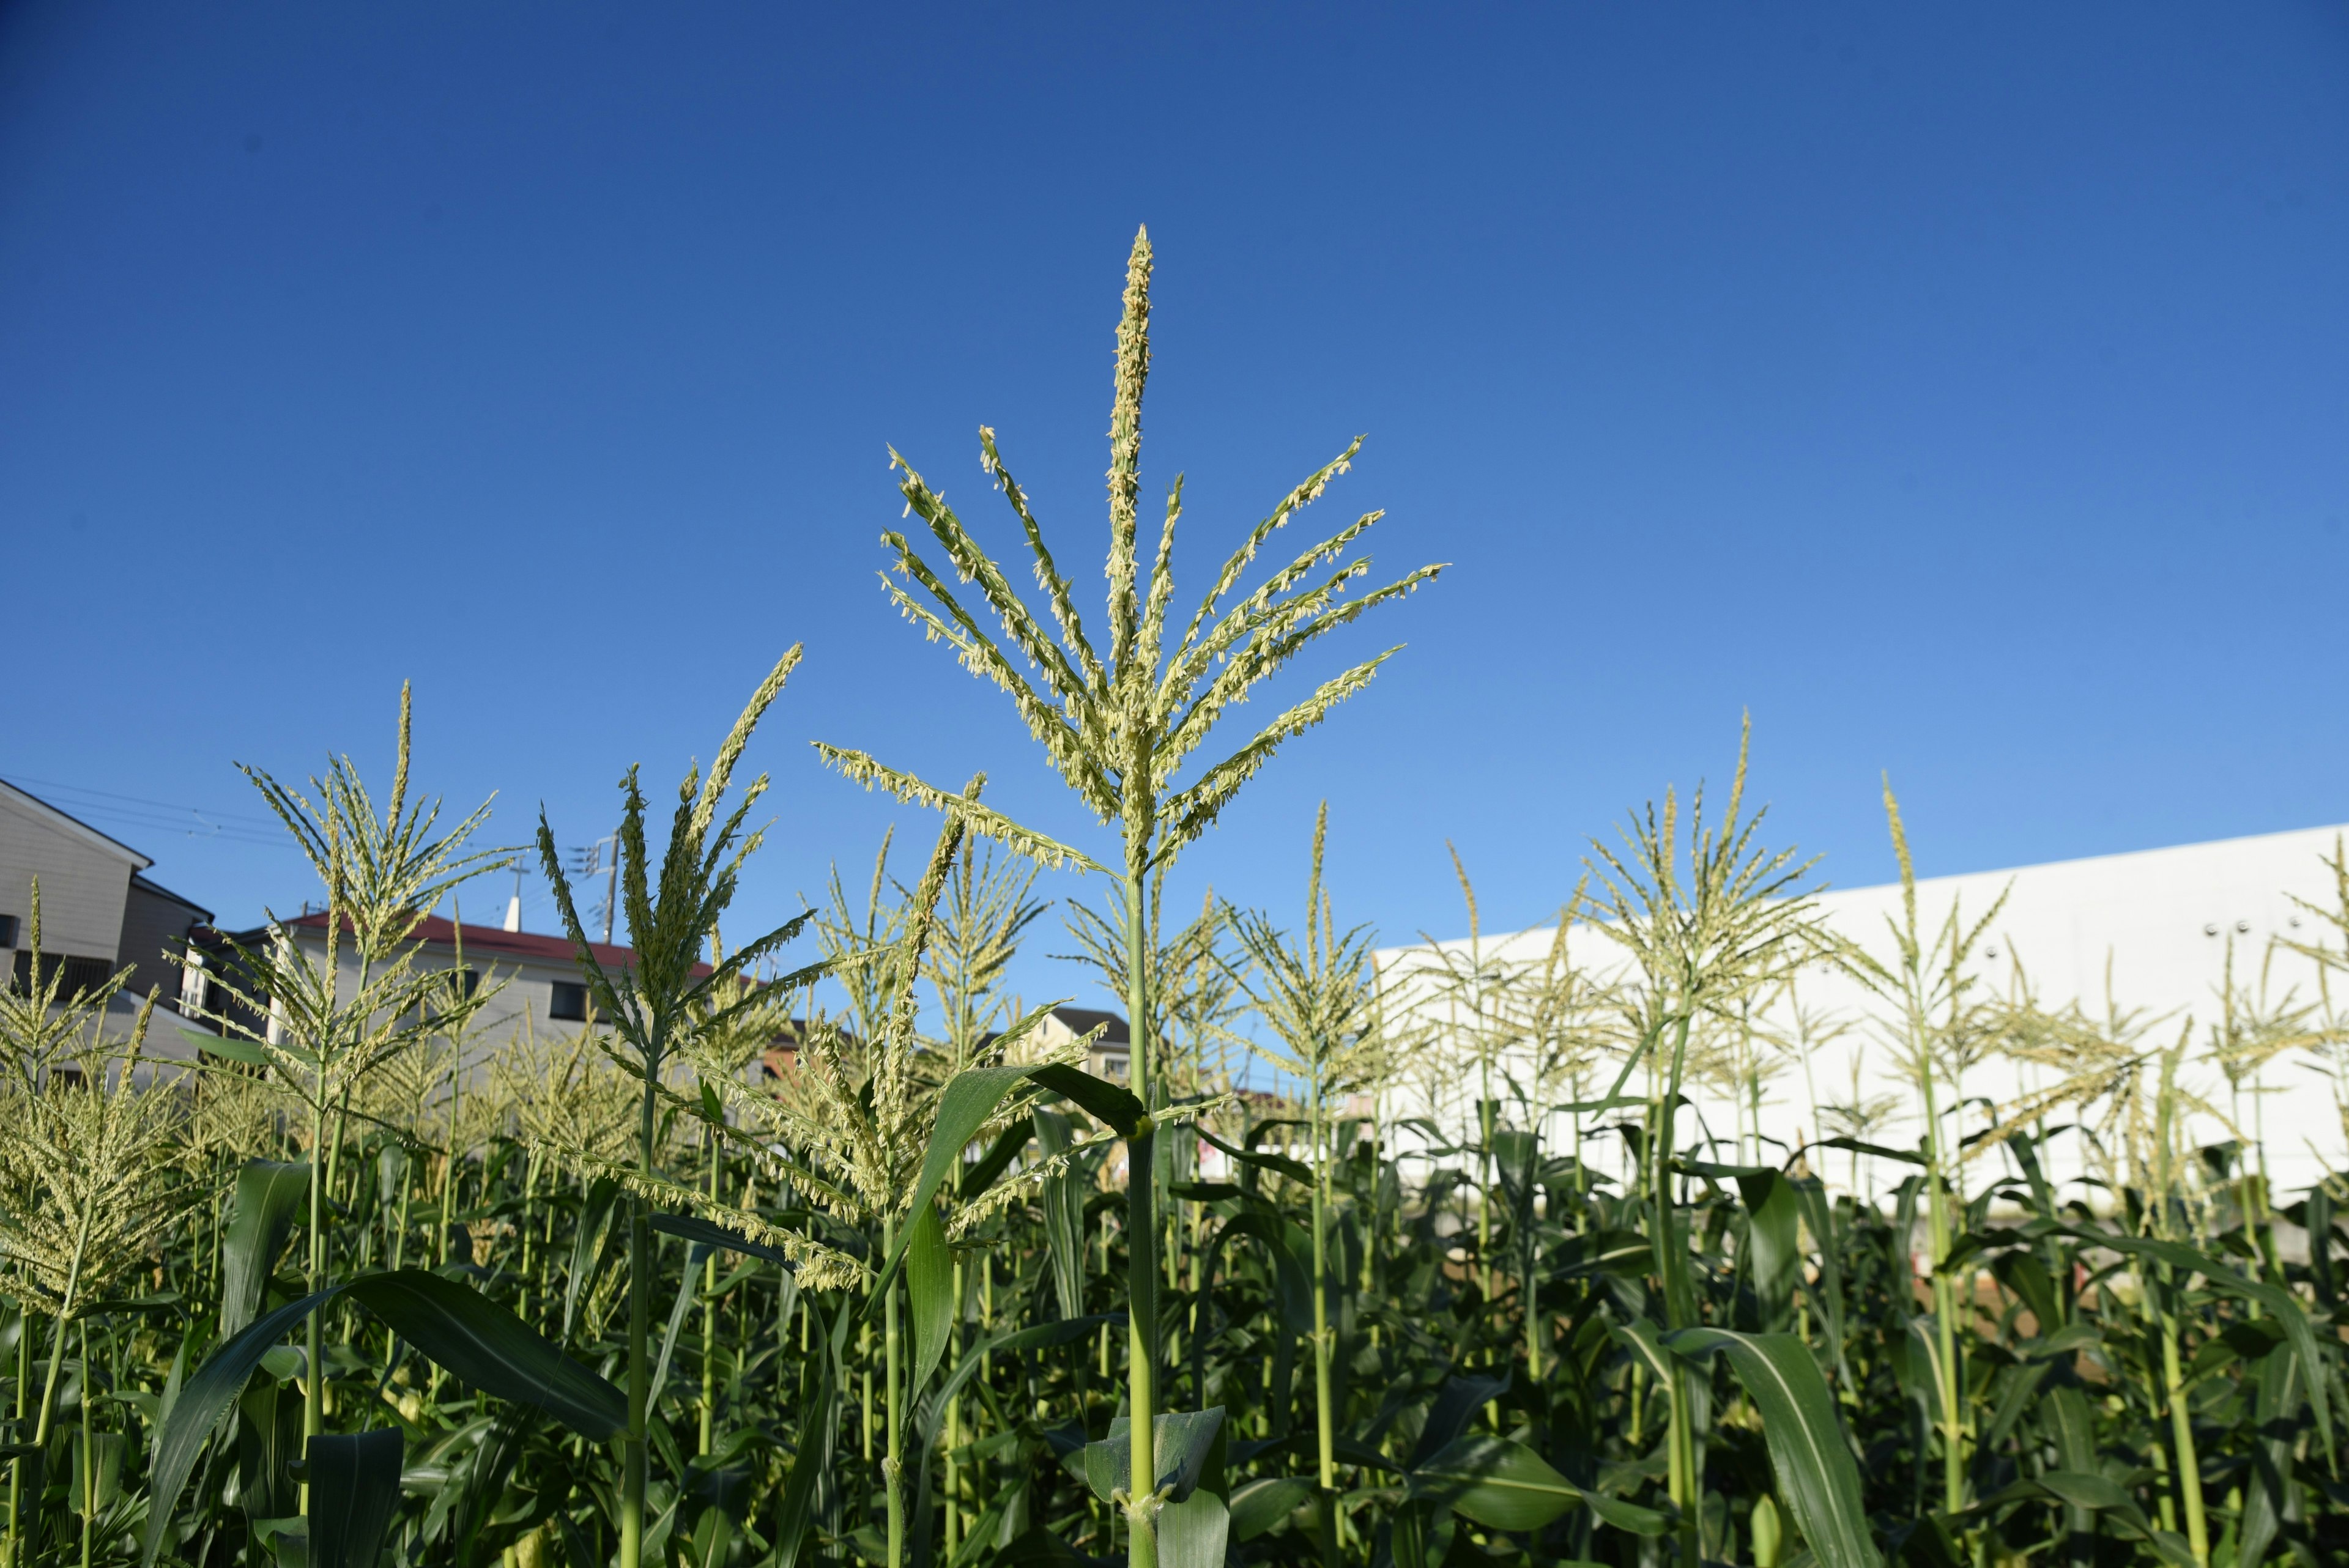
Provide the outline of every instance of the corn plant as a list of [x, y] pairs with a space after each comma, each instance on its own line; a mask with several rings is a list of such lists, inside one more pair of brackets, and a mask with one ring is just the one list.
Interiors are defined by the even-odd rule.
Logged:
[[[2230, 949], [2209, 1002], [2158, 1015], [2120, 991], [2064, 1003], [1979, 977], [1986, 911], [1924, 909], [1897, 801], [1885, 799], [1909, 895], [1886, 930], [1831, 935], [1795, 856], [1765, 844], [1741, 758], [1724, 812], [1666, 791], [1561, 894], [1556, 931], [1495, 938], [1456, 856], [1468, 939], [1371, 966], [1372, 933], [1336, 923], [1318, 823], [1301, 911], [1245, 912], [1193, 884], [1179, 856], [1271, 753], [1371, 676], [1376, 659], [1316, 688], [1215, 767], [1195, 767], [1216, 717], [1320, 634], [1430, 574], [1357, 596], [1359, 521], [1249, 588], [1251, 561], [1353, 454], [1315, 475], [1243, 542], [1180, 636], [1170, 626], [1173, 517], [1146, 571], [1135, 546], [1150, 256], [1131, 257], [1112, 410], [1110, 633], [1098, 654], [989, 432], [980, 446], [1040, 579], [1037, 608], [902, 461], [901, 490], [947, 561], [890, 534], [895, 603], [1002, 686], [1119, 847], [1094, 855], [1025, 830], [971, 783], [952, 793], [827, 748], [845, 770], [940, 811], [927, 859], [830, 882], [825, 904], [740, 947], [726, 914], [762, 840], [735, 776], [797, 653], [771, 674], [659, 835], [632, 771], [623, 785], [626, 957], [586, 941], [543, 814], [537, 839], [593, 998], [585, 1022], [488, 1024], [456, 898], [493, 851], [481, 812], [447, 827], [408, 781], [407, 718], [390, 795], [371, 795], [346, 759], [298, 790], [254, 774], [316, 865], [329, 914], [205, 956], [214, 997], [196, 1061], [162, 1061], [168, 1004], [67, 985], [39, 917], [0, 1006], [0, 1363], [14, 1366], [8, 1568], [1029, 1568], [1128, 1559], [1182, 1568], [1504, 1568], [1519, 1563], [1777, 1568], [2262, 1568], [2349, 1560], [2349, 1492], [2339, 1466], [2349, 1174], [2273, 1191], [2261, 1096], [2314, 1071], [2349, 1105], [2349, 1031], [2333, 993], [2349, 961], [2349, 859], [2290, 944]], [[1085, 1071], [1086, 1040], [1044, 1046], [1039, 1007], [1010, 996], [1053, 864], [1108, 875], [1111, 896], [1065, 909], [1077, 960], [1129, 1013], [1136, 1076], [1125, 1086]], [[1824, 1011], [1811, 974], [1837, 965], [1871, 990], [1866, 1007]], [[439, 910], [460, 932], [453, 969], [417, 924]], [[1817, 1056], [1856, 1043], [1848, 1082]], [[1767, 1099], [1800, 1067], [1800, 1108]], [[2022, 1088], [1993, 1105], [1993, 1062]]]
[[[1018, 518], [1057, 638], [944, 500], [893, 449], [908, 511], [921, 518], [959, 578], [978, 583], [982, 613], [1000, 624], [1000, 642], [898, 531], [883, 537], [910, 590], [884, 580], [894, 603], [930, 638], [949, 644], [967, 668], [1004, 690], [1062, 779], [1102, 823], [1121, 828], [1123, 862], [1115, 869], [990, 810], [959, 805], [971, 829], [1051, 865], [1071, 865], [1122, 880], [1133, 1091], [1145, 1109], [1131, 1142], [1127, 1233], [1135, 1244], [1129, 1282], [1130, 1467], [1126, 1502], [1133, 1568], [1154, 1568], [1160, 1470], [1154, 1447], [1159, 1397], [1156, 1238], [1153, 1110], [1162, 1104], [1154, 1077], [1145, 903], [1152, 874], [1200, 836], [1274, 753], [1371, 681], [1386, 653], [1330, 677], [1221, 759], [1177, 781], [1221, 716], [1322, 636], [1433, 578], [1441, 568], [1429, 565], [1354, 599], [1343, 596], [1370, 563], [1343, 555], [1381, 514], [1371, 512], [1298, 556], [1237, 601], [1228, 603], [1260, 549], [1351, 465], [1360, 438], [1288, 495], [1228, 558], [1171, 651], [1166, 646], [1181, 480], [1170, 489], [1154, 558], [1145, 575], [1137, 554], [1142, 402], [1149, 367], [1151, 246], [1139, 232], [1129, 257], [1111, 418], [1109, 593], [1106, 658], [1085, 633], [1071, 591], [988, 428], [980, 430], [982, 463]], [[864, 753], [823, 746], [823, 755], [851, 778], [911, 801], [944, 809], [952, 797]]]
[[[628, 1236], [627, 1420], [619, 1517], [619, 1568], [639, 1568], [644, 1546], [647, 1416], [653, 1370], [649, 1348], [652, 1271], [651, 1198], [663, 1190], [656, 1148], [663, 1076], [675, 1054], [760, 1002], [758, 992], [735, 985], [755, 963], [794, 940], [812, 916], [805, 913], [706, 965], [699, 960], [737, 891], [741, 866], [762, 841], [763, 830], [747, 829], [748, 815], [767, 787], [764, 774], [753, 780], [720, 819], [734, 770], [761, 718], [781, 691], [802, 650], [795, 644], [762, 681], [715, 755], [706, 777], [690, 769], [679, 787], [667, 838], [655, 871], [647, 836], [647, 804], [633, 767], [622, 782], [624, 810], [618, 835], [622, 903], [635, 961], [616, 974], [598, 961], [577, 912], [550, 826], [542, 811], [537, 838], [543, 865], [595, 1003], [620, 1047], [614, 1059], [641, 1084]], [[802, 984], [819, 972], [811, 967], [785, 983]]]
[[1372, 933], [1365, 926], [1339, 933], [1322, 877], [1327, 804], [1316, 814], [1301, 944], [1262, 913], [1234, 911], [1230, 920], [1244, 963], [1234, 978], [1270, 1036], [1257, 1048], [1273, 1066], [1295, 1077], [1306, 1109], [1311, 1183], [1310, 1219], [1317, 1459], [1325, 1563], [1335, 1568], [1338, 1553], [1336, 1419], [1332, 1374], [1337, 1344], [1330, 1315], [1330, 1141], [1340, 1098], [1363, 1085], [1367, 1058], [1378, 1049], [1375, 991], [1370, 979]]

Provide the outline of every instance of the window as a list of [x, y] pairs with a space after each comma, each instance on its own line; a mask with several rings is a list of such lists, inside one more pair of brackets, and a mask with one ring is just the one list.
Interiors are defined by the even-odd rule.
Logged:
[[584, 984], [558, 981], [552, 984], [552, 996], [548, 1016], [550, 1019], [561, 1021], [584, 1021], [586, 1017], [587, 988]]
[[18, 944], [20, 917], [13, 914], [0, 914], [0, 947], [14, 948]]
[[481, 982], [481, 976], [480, 972], [469, 966], [459, 972], [459, 982], [463, 998], [471, 1000], [477, 995]]
[[[59, 979], [58, 1002], [73, 1002], [103, 987], [113, 975], [113, 966], [108, 959], [44, 954], [41, 957], [39, 985]], [[20, 950], [16, 953], [12, 986], [16, 995], [29, 995], [35, 987], [31, 951]]]

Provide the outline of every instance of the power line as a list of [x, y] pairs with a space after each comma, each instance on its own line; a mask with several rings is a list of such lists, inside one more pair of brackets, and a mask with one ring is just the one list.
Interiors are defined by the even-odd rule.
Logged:
[[202, 808], [20, 775], [6, 775], [0, 779], [65, 810], [153, 832], [168, 832], [176, 836], [213, 839], [247, 847], [293, 848], [274, 820], [239, 813], [211, 811]]

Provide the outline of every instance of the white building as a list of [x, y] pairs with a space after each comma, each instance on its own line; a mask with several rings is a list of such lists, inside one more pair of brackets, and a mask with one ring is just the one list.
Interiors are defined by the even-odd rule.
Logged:
[[[1953, 906], [1971, 925], [2006, 896], [1970, 965], [1984, 990], [2006, 995], [2023, 976], [2048, 1010], [2074, 1003], [2102, 1018], [2108, 995], [2124, 1010], [2139, 1009], [2147, 1045], [2173, 1043], [2189, 1026], [2197, 1042], [2187, 1084], [2264, 1141], [2279, 1196], [2303, 1190], [2327, 1169], [2349, 1169], [2342, 1102], [2322, 1060], [2309, 1050], [2287, 1051], [2234, 1096], [2224, 1076], [2199, 1057], [2222, 1009], [2219, 995], [2230, 954], [2237, 989], [2265, 987], [2270, 1006], [2325, 1000], [2318, 964], [2282, 948], [2285, 942], [2343, 948], [2340, 932], [2293, 901], [2333, 910], [2340, 903], [2330, 860], [2349, 827], [2328, 827], [1920, 881], [1919, 923], [1929, 942]], [[1912, 1149], [1922, 1131], [1921, 1107], [1896, 1059], [1885, 1006], [1848, 976], [1824, 964], [1806, 966], [1794, 987], [1803, 1012], [1844, 1024], [1846, 1031], [1812, 1053], [1808, 1077], [1790, 1056], [1764, 1086], [1759, 1131], [1786, 1149], [1822, 1136], [1816, 1105], [1853, 1102], [1856, 1069], [1858, 1097], [1898, 1099], [1875, 1142]], [[1895, 954], [1886, 922], [1900, 918], [1900, 887], [1893, 884], [1825, 892], [1816, 901], [1825, 925], [1889, 965]], [[1463, 1127], [1475, 1116], [1473, 1073], [1423, 1073], [1380, 1109], [1388, 1119], [1427, 1115], [1446, 1128]], [[2005, 1105], [2055, 1080], [2055, 1071], [1999, 1058], [1969, 1073], [1960, 1093]], [[1424, 985], [1434, 957], [1424, 947], [1381, 952], [1381, 979], [1397, 999], [1422, 996], [1421, 1017], [1440, 1023]], [[1479, 946], [1485, 972], [1544, 962], [1555, 927], [1485, 939]], [[1623, 954], [1599, 927], [1578, 925], [1568, 934], [1573, 960], [1606, 978], [1622, 973]], [[1729, 1161], [1739, 1109], [1721, 1095], [1691, 1086], [1696, 1110]], [[2082, 1171], [2075, 1144], [2065, 1139], [2050, 1150], [2053, 1172], [2068, 1180]], [[1862, 1160], [1857, 1174], [1862, 1187], [1889, 1187], [1902, 1168]], [[1852, 1175], [1847, 1155], [1819, 1155], [1816, 1165], [1837, 1186]], [[1586, 1145], [1593, 1166], [1619, 1166], [1619, 1140]], [[2219, 1142], [2230, 1130], [2206, 1116], [2190, 1130], [2197, 1142]], [[1574, 1137], [1568, 1117], [1549, 1117], [1545, 1138], [1559, 1146]], [[1469, 969], [1470, 943], [1441, 944], [1451, 965]], [[1792, 1032], [1783, 999], [1761, 1020], [1776, 1033]], [[1970, 1133], [1987, 1124], [1987, 1111], [1969, 1105], [1961, 1127]], [[1622, 1119], [1621, 1111], [1582, 1119], [1586, 1129]], [[1503, 1065], [1524, 1078], [1529, 1064], [1519, 1056]], [[2334, 1000], [2349, 1016], [2349, 983]]]

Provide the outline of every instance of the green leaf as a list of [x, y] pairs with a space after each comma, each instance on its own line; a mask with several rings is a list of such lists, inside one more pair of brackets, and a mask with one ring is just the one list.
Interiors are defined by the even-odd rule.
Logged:
[[1412, 1472], [1409, 1495], [1416, 1501], [1448, 1509], [1494, 1529], [1538, 1530], [1580, 1501], [1605, 1523], [1649, 1538], [1662, 1534], [1670, 1523], [1664, 1513], [1586, 1489], [1563, 1477], [1530, 1449], [1510, 1439], [1482, 1434], [1458, 1439]]
[[[949, 1175], [960, 1162], [964, 1151], [1013, 1088], [1030, 1076], [1033, 1068], [1006, 1065], [965, 1070], [949, 1080], [941, 1094], [923, 1165], [909, 1207], [916, 1211], [931, 1203]], [[867, 1309], [885, 1297], [913, 1233], [909, 1226], [899, 1236], [867, 1298]]]
[[255, 1160], [238, 1171], [225, 1240], [220, 1326], [222, 1337], [231, 1336], [253, 1321], [308, 1191], [310, 1166]]
[[1211, 1243], [1211, 1250], [1219, 1249], [1230, 1236], [1249, 1235], [1264, 1243], [1272, 1256], [1278, 1305], [1285, 1326], [1292, 1334], [1302, 1336], [1313, 1333], [1310, 1277], [1306, 1265], [1310, 1256], [1310, 1235], [1268, 1205], [1259, 1204], [1226, 1220]]
[[2073, 1226], [2068, 1233], [2094, 1245], [2160, 1262], [2185, 1274], [2199, 1274], [2212, 1290], [2256, 1304], [2276, 1319], [2301, 1361], [2309, 1393], [2309, 1400], [2328, 1459], [2334, 1453], [2330, 1411], [2331, 1398], [2325, 1364], [2304, 1308], [2289, 1293], [2272, 1284], [2246, 1278], [2221, 1262], [2183, 1243], [2114, 1234]]
[[1793, 1182], [1779, 1171], [1764, 1170], [1735, 1178], [1747, 1214], [1748, 1274], [1761, 1305], [1764, 1323], [1775, 1329], [1791, 1317], [1795, 1287], [1802, 1271], [1799, 1241], [1800, 1202]]
[[268, 1551], [278, 1568], [308, 1568], [308, 1521], [297, 1515], [254, 1522], [252, 1538]]
[[220, 1345], [186, 1384], [157, 1434], [150, 1460], [150, 1522], [141, 1562], [151, 1568], [193, 1465], [209, 1436], [267, 1353], [310, 1313], [345, 1295], [361, 1304], [422, 1354], [461, 1380], [490, 1395], [543, 1411], [594, 1441], [607, 1438], [626, 1423], [626, 1403], [618, 1387], [571, 1359], [507, 1309], [471, 1289], [425, 1270], [407, 1269], [361, 1277], [280, 1306]]
[[652, 1230], [698, 1243], [713, 1250], [729, 1250], [791, 1268], [791, 1258], [780, 1249], [754, 1241], [731, 1229], [696, 1216], [657, 1212], [647, 1218]]
[[[978, 1132], [1016, 1086], [1026, 1080], [1069, 1099], [1125, 1137], [1138, 1136], [1149, 1120], [1143, 1107], [1132, 1094], [1105, 1080], [1062, 1064], [1004, 1066], [968, 1069], [956, 1075], [943, 1089], [910, 1208], [916, 1211], [933, 1201]], [[914, 1227], [905, 1228], [876, 1279], [867, 1304], [882, 1299], [903, 1261]], [[1022, 1033], [1044, 1009], [1038, 1009], [1008, 1033]]]
[[310, 1568], [376, 1568], [391, 1517], [398, 1505], [405, 1440], [398, 1429], [382, 1429], [348, 1436], [313, 1435], [306, 1448], [310, 1492], [307, 1515]]
[[2262, 1562], [2284, 1519], [2292, 1486], [2293, 1454], [2298, 1436], [2298, 1413], [2305, 1390], [2296, 1353], [2282, 1342], [2259, 1360], [2255, 1384], [2251, 1473], [2242, 1511], [2237, 1561], [2252, 1565]]
[[1917, 1150], [1902, 1150], [1847, 1137], [1839, 1136], [1817, 1140], [1805, 1147], [1824, 1147], [1858, 1153], [1922, 1167], [1927, 1163], [1925, 1157]]
[[1289, 1157], [1255, 1150], [1237, 1148], [1222, 1140], [1203, 1126], [1198, 1129], [1199, 1135], [1206, 1141], [1239, 1163], [1274, 1171], [1309, 1186], [1314, 1181], [1312, 1171], [1301, 1162]]
[[1412, 1473], [1411, 1496], [1438, 1502], [1490, 1529], [1530, 1532], [1546, 1526], [1580, 1501], [1580, 1491], [1530, 1449], [1510, 1439], [1482, 1434], [1459, 1439]]
[[1678, 1356], [1661, 1341], [1660, 1332], [1652, 1322], [1643, 1317], [1609, 1326], [1609, 1336], [1644, 1365], [1650, 1376], [1661, 1383], [1670, 1382]]
[[[843, 1298], [818, 1350], [816, 1387], [802, 1421], [801, 1444], [787, 1475], [777, 1519], [772, 1568], [794, 1568], [812, 1522], [818, 1480], [831, 1471], [840, 1423], [841, 1387], [840, 1366], [849, 1324], [855, 1315], [850, 1302]], [[925, 1481], [929, 1467], [923, 1465]]]
[[567, 1343], [575, 1326], [580, 1303], [596, 1272], [619, 1194], [617, 1181], [610, 1176], [600, 1176], [589, 1187], [576, 1224], [565, 1288], [562, 1335]]
[[1407, 1500], [1393, 1512], [1392, 1541], [1396, 1568], [1434, 1568], [1447, 1560], [1457, 1532], [1457, 1522], [1449, 1509], [1423, 1501]]
[[1182, 1500], [1169, 1501], [1160, 1509], [1156, 1519], [1157, 1561], [1161, 1568], [1225, 1568], [1230, 1519], [1226, 1501], [1210, 1491], [1199, 1488]]
[[1280, 1526], [1297, 1509], [1315, 1495], [1315, 1483], [1303, 1478], [1286, 1477], [1254, 1480], [1235, 1490], [1229, 1501], [1229, 1528], [1232, 1540], [1245, 1542]]
[[650, 1387], [656, 1399], [666, 1387], [674, 1351], [693, 1303], [704, 1264], [712, 1250], [698, 1242], [688, 1244], [678, 1292], [667, 1324], [653, 1373]]
[[471, 1288], [421, 1269], [405, 1269], [363, 1276], [338, 1287], [431, 1360], [461, 1381], [492, 1397], [539, 1410], [591, 1440], [606, 1439], [626, 1423], [626, 1400], [618, 1387], [573, 1359], [504, 1307]]
[[1015, 1122], [1006, 1129], [980, 1160], [966, 1168], [957, 1184], [957, 1194], [959, 1201], [968, 1202], [984, 1193], [1022, 1151], [1033, 1135], [1030, 1127]]
[[266, 1067], [270, 1065], [270, 1057], [259, 1045], [245, 1040], [182, 1026], [178, 1032], [205, 1053], [246, 1065]]
[[1028, 1076], [1039, 1085], [1075, 1103], [1123, 1137], [1131, 1138], [1140, 1133], [1148, 1116], [1141, 1101], [1128, 1090], [1071, 1065], [1055, 1064], [1029, 1068]]
[[2041, 1499], [2106, 1516], [2128, 1534], [2145, 1542], [2164, 1560], [2178, 1568], [2196, 1568], [2196, 1561], [2183, 1540], [2173, 1532], [2158, 1529], [2122, 1487], [2105, 1475], [2058, 1470], [2046, 1471], [2035, 1479], [2015, 1482], [1956, 1518], [1961, 1521], [1984, 1515], [2013, 1501]]
[[[1044, 1177], [1040, 1196], [1044, 1218], [1045, 1238], [1058, 1306], [1063, 1319], [1083, 1315], [1083, 1264], [1081, 1214], [1083, 1200], [1079, 1171], [1070, 1167]], [[1032, 1123], [1040, 1147], [1048, 1159], [1064, 1151], [1070, 1146], [1071, 1126], [1068, 1115], [1039, 1107], [1032, 1113]]]
[[322, 1300], [318, 1295], [285, 1305], [252, 1324], [214, 1352], [185, 1385], [171, 1414], [158, 1432], [150, 1460], [150, 1517], [141, 1563], [151, 1567], [198, 1453], [222, 1415], [234, 1402], [264, 1353]]
[[921, 1398], [915, 1408], [915, 1467], [917, 1477], [913, 1521], [914, 1568], [929, 1568], [931, 1523], [935, 1511], [930, 1506], [930, 1490], [936, 1467], [928, 1461], [936, 1450], [947, 1406], [974, 1376], [985, 1368], [991, 1355], [1017, 1353], [1089, 1339], [1103, 1325], [1124, 1320], [1122, 1315], [1108, 1314], [1060, 1320], [999, 1334], [972, 1346], [937, 1387]]
[[1175, 1181], [1168, 1185], [1169, 1195], [1178, 1199], [1205, 1203], [1239, 1200], [1244, 1191], [1237, 1185], [1229, 1183], [1201, 1181]]
[[1452, 1445], [1461, 1437], [1477, 1411], [1507, 1390], [1511, 1379], [1506, 1370], [1499, 1377], [1456, 1373], [1446, 1378], [1430, 1409], [1411, 1458], [1411, 1466], [1416, 1468]]
[[1775, 1489], [1823, 1568], [1880, 1568], [1882, 1559], [1872, 1538], [1862, 1502], [1857, 1470], [1829, 1392], [1808, 1347], [1792, 1335], [1744, 1335], [1718, 1329], [1689, 1328], [1661, 1336], [1663, 1345], [1686, 1355], [1715, 1348], [1727, 1350], [1733, 1369], [1758, 1409], [1777, 1485]]
[[[1193, 1496], [1224, 1420], [1224, 1408], [1216, 1406], [1202, 1412], [1164, 1412], [1154, 1418], [1152, 1457], [1157, 1468], [1156, 1489], [1171, 1489], [1174, 1501], [1180, 1501]], [[1105, 1501], [1131, 1485], [1131, 1418], [1120, 1415], [1112, 1418], [1107, 1439], [1087, 1444], [1083, 1451], [1085, 1477], [1095, 1495]]]
[[906, 1286], [910, 1303], [915, 1350], [914, 1372], [908, 1389], [917, 1394], [927, 1383], [945, 1356], [955, 1314], [953, 1259], [935, 1202], [915, 1210], [905, 1257]]
[[1581, 1500], [1597, 1516], [1619, 1529], [1645, 1537], [1661, 1536], [1669, 1528], [1670, 1521], [1666, 1513], [1591, 1490], [1579, 1490]]

